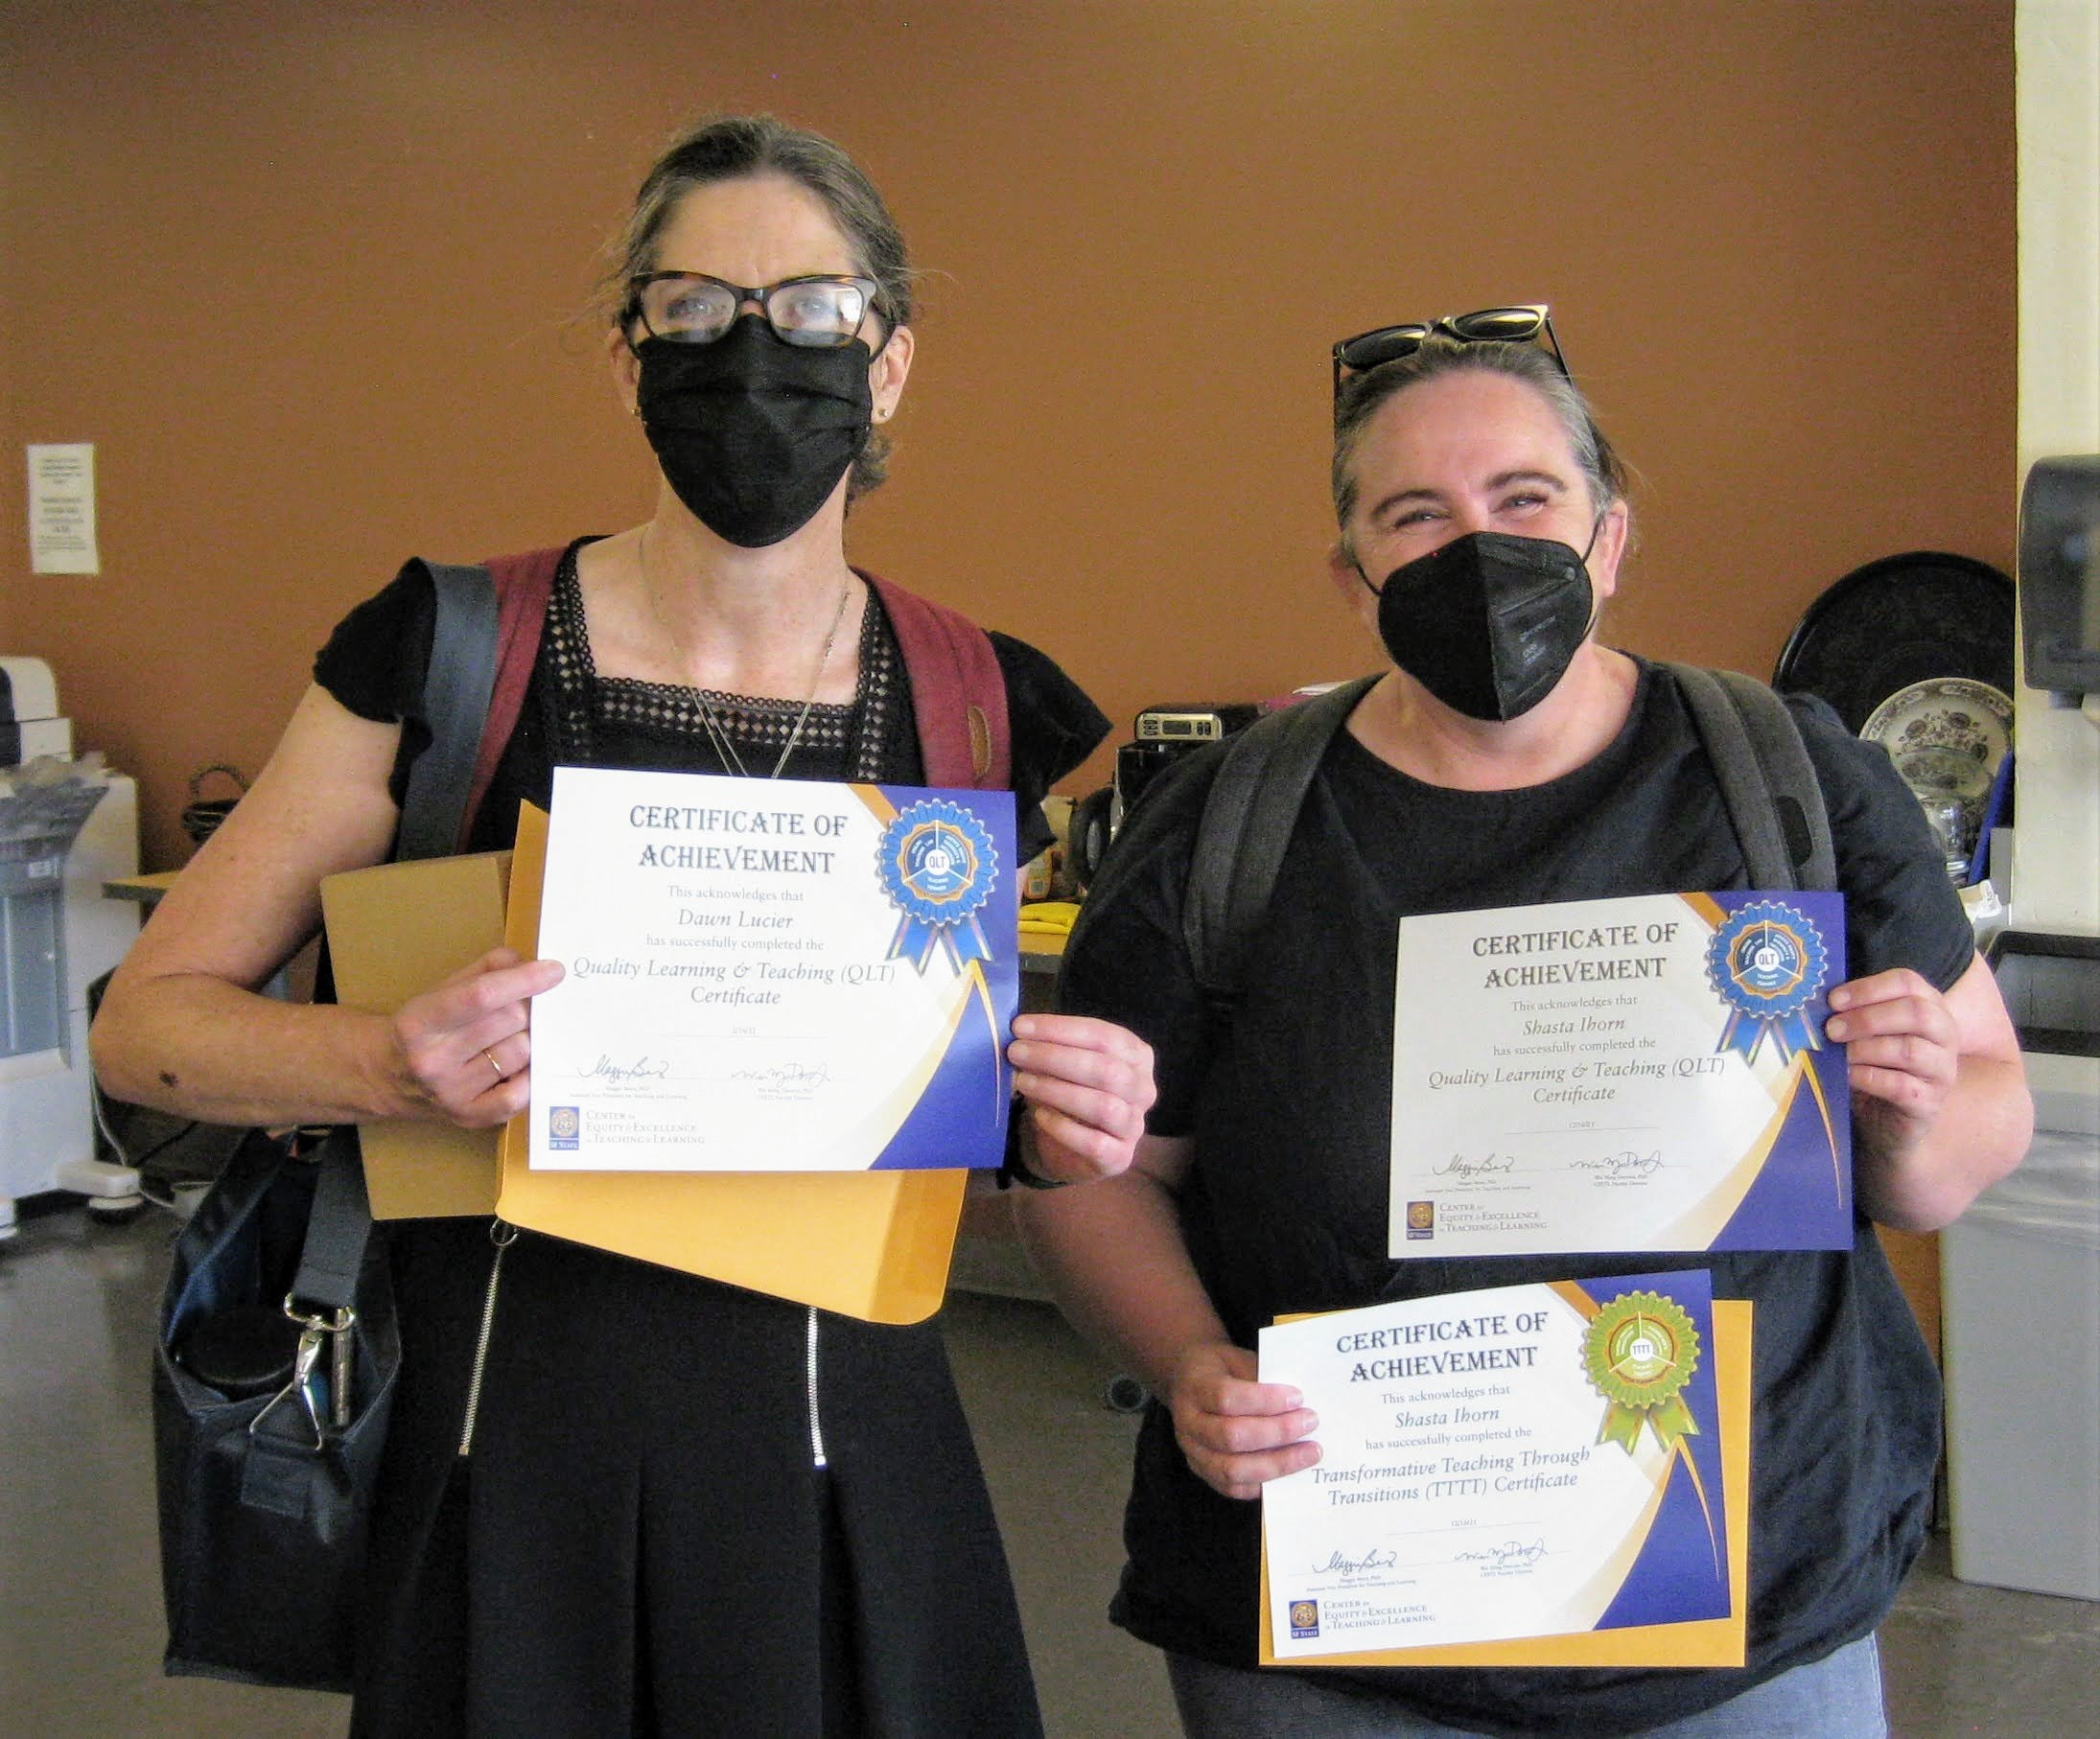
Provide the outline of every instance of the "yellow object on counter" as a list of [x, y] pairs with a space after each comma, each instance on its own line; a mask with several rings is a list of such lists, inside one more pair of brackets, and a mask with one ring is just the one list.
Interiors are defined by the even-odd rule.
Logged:
[[1056, 938], [1062, 939], [1068, 935], [1080, 910], [1079, 903], [1071, 901], [1053, 900], [1022, 904], [1018, 914], [1018, 929], [1022, 939]]

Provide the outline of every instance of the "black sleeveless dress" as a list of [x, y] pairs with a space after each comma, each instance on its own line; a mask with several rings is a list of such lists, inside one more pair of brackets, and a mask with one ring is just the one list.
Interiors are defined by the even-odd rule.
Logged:
[[[967, 1739], [1041, 1731], [1007, 1566], [936, 1323], [893, 1328], [844, 1318], [547, 1237], [521, 1232], [504, 1256], [468, 1454], [461, 1454], [472, 1366], [495, 1253], [487, 1220], [403, 1221], [390, 1229], [405, 1359], [379, 1500], [353, 1727], [356, 1735], [776, 1735], [859, 1734]], [[692, 690], [595, 676], [571, 549], [560, 568], [525, 707], [469, 841], [470, 850], [505, 846], [521, 797], [545, 803], [555, 762], [722, 772]], [[431, 638], [429, 587], [400, 580], [347, 616], [316, 661], [315, 678], [355, 713], [407, 723], [396, 785], [429, 737], [414, 715]], [[812, 708], [782, 777], [920, 781], [907, 676], [885, 619], [871, 598], [854, 705]], [[1017, 806], [1039, 828], [1037, 800], [1105, 734], [1108, 722], [1048, 660], [1018, 642], [992, 636], [1009, 689]], [[790, 703], [709, 696], [747, 768], [770, 771], [802, 708]]]

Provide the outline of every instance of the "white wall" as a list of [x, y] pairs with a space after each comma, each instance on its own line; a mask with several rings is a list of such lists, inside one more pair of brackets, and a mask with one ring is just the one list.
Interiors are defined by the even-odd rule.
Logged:
[[[2018, 458], [2020, 479], [2038, 457], [2100, 452], [2100, 0], [2019, 0], [2017, 10], [2019, 317]], [[2088, 698], [2083, 711], [2056, 707], [2021, 681], [2017, 697], [2017, 830], [2012, 919], [2022, 929], [2079, 934], [2100, 933], [2100, 699]]]

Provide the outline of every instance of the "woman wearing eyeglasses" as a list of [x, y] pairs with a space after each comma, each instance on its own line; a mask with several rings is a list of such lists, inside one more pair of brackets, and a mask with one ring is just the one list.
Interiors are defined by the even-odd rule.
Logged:
[[[405, 1355], [376, 1522], [353, 1727], [357, 1733], [1034, 1735], [1040, 1727], [1004, 1560], [936, 1326], [885, 1327], [841, 1318], [566, 1242], [477, 1221], [433, 1219], [391, 1228]], [[764, 117], [717, 120], [679, 139], [643, 181], [608, 283], [612, 373], [662, 472], [653, 516], [630, 530], [492, 564], [505, 597], [543, 622], [522, 710], [470, 829], [468, 850], [506, 846], [521, 797], [546, 804], [555, 762], [786, 777], [922, 784], [937, 751], [989, 782], [1003, 754], [1030, 853], [1047, 839], [1036, 800], [1105, 734], [1107, 721], [1045, 656], [854, 569], [843, 549], [850, 502], [882, 478], [885, 436], [912, 363], [911, 277], [900, 234], [867, 177], [830, 142]], [[291, 1008], [252, 993], [316, 928], [321, 877], [387, 857], [409, 768], [429, 736], [418, 713], [434, 608], [428, 577], [410, 570], [342, 621], [269, 768], [164, 902], [111, 987], [95, 1036], [102, 1080], [122, 1096], [222, 1123], [309, 1124], [415, 1116], [475, 1128], [500, 1125], [528, 1104], [529, 1004], [562, 970], [498, 952], [386, 1020], [331, 1007]], [[1083, 1177], [1126, 1165], [1151, 1093], [1148, 1054], [1129, 1033], [1093, 1019], [1024, 1017], [1010, 1054], [1050, 1177]]]
[[[1124, 1529], [1130, 1556], [1112, 1616], [1163, 1650], [1189, 1734], [1878, 1734], [1884, 1731], [1873, 1635], [1923, 1542], [1937, 1449], [1937, 1377], [1866, 1217], [1911, 1229], [1943, 1225], [2019, 1158], [2030, 1124], [2015, 1035], [1915, 805], [1878, 751], [1859, 745], [1815, 702], [1792, 705], [1833, 831], [1852, 979], [1832, 991], [1827, 1036], [1847, 1049], [1855, 1110], [1855, 1246], [1848, 1251], [1394, 1261], [1388, 1254], [1397, 922], [1403, 916], [1749, 885], [1744, 856], [1674, 677], [1598, 638], [1597, 615], [1619, 586], [1630, 523], [1620, 464], [1564, 368], [1542, 307], [1384, 329], [1337, 346], [1333, 584], [1389, 661], [1324, 750], [1227, 1005], [1199, 989], [1183, 925], [1194, 835], [1223, 754], [1190, 757], [1132, 817], [1065, 954], [1060, 1006], [1129, 1026], [1155, 1046], [1158, 1097], [1133, 1166], [1119, 1177], [1023, 1202], [1023, 1228], [1070, 1312], [1153, 1389]], [[1319, 1462], [1319, 1424], [1296, 1390], [1256, 1381], [1255, 1333], [1278, 1316], [1562, 1278], [1708, 1266], [1715, 1295], [1755, 1301], [1749, 1665], [1731, 1671], [1256, 1668], [1260, 1494], [1266, 1482]]]

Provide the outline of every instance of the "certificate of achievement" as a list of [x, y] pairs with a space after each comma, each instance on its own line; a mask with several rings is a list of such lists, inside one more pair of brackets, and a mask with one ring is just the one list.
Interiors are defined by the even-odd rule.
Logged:
[[997, 1166], [1012, 1085], [1003, 1048], [1018, 994], [1012, 794], [563, 767], [555, 769], [538, 947], [567, 967], [567, 978], [533, 1003], [529, 1166], [549, 1170], [782, 1171]]
[[1733, 1611], [1710, 1278], [1700, 1270], [1480, 1290], [1305, 1318], [1260, 1332], [1260, 1380], [1296, 1385], [1318, 1417], [1321, 1462], [1262, 1488], [1268, 1615], [1274, 1659], [1727, 1619]]
[[1395, 1013], [1389, 1253], [1396, 1258], [1645, 1250], [1850, 1248], [1853, 1241], [1849, 1093], [1843, 1051], [1823, 1042], [1828, 989], [1845, 978], [1843, 901], [1837, 893], [1733, 892], [1645, 896], [1408, 917], [1401, 922]]

